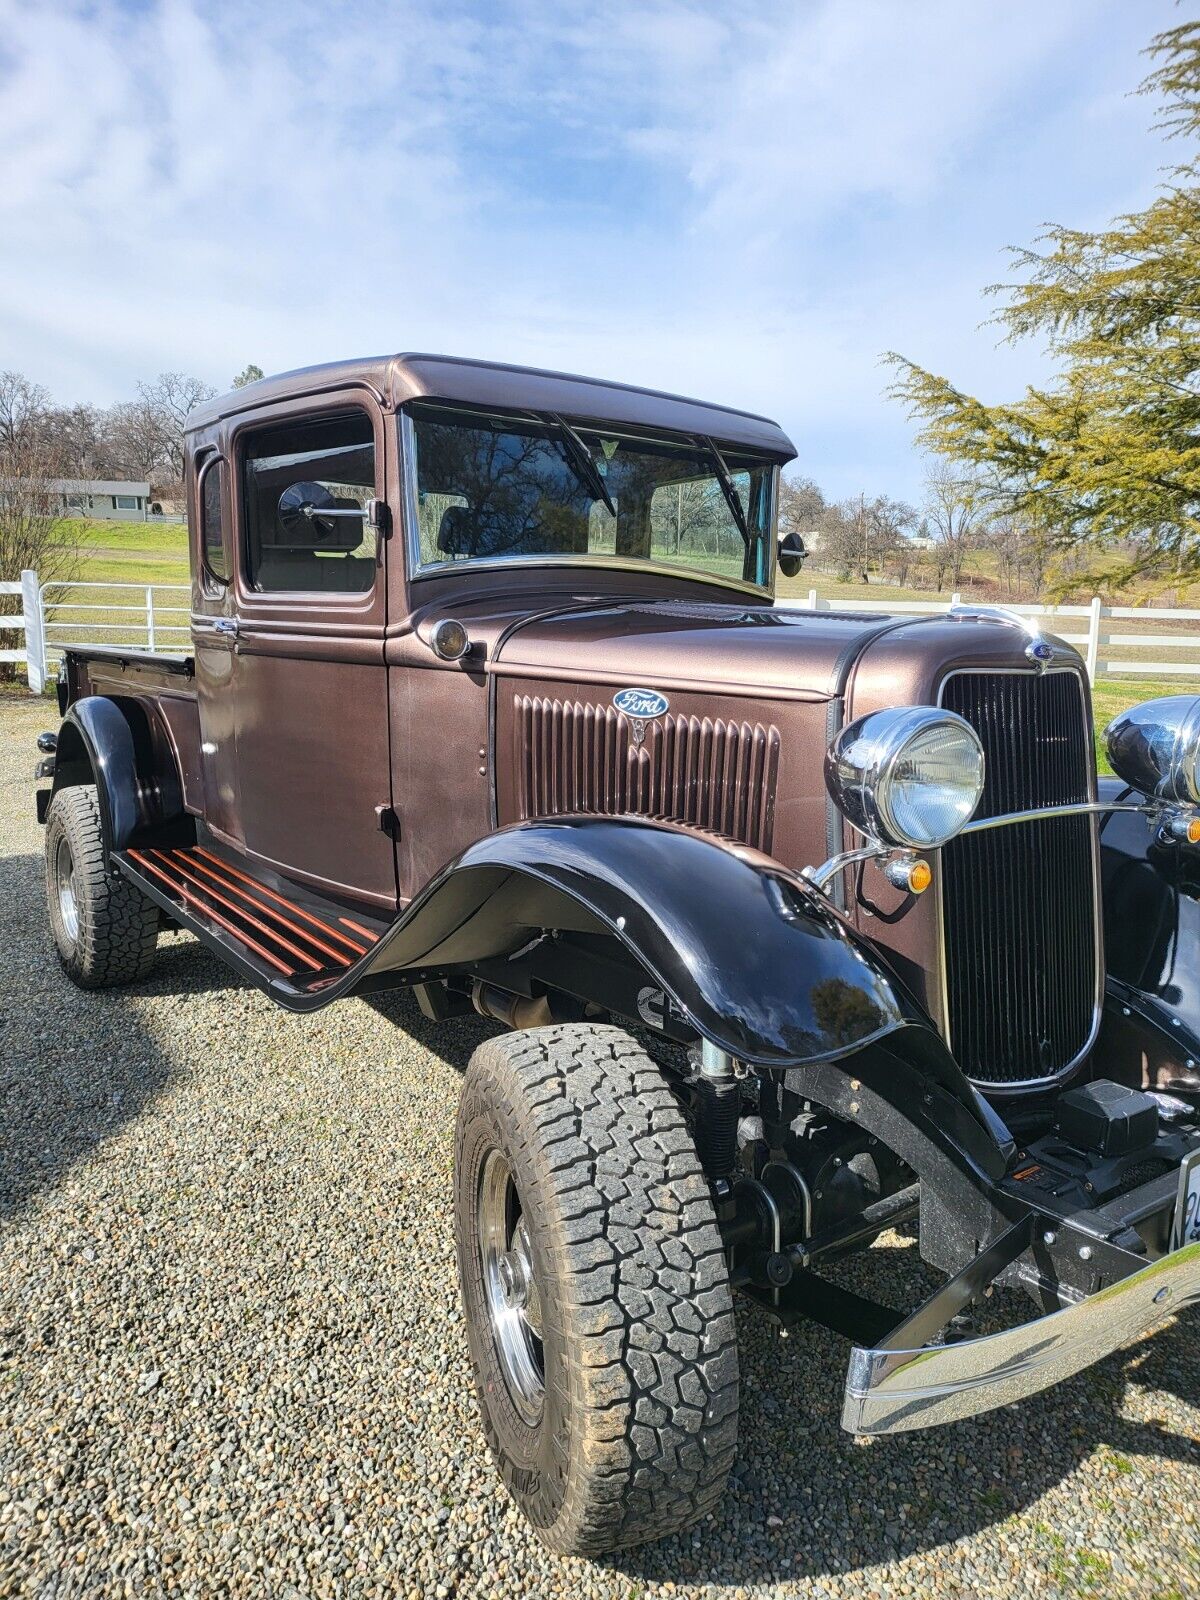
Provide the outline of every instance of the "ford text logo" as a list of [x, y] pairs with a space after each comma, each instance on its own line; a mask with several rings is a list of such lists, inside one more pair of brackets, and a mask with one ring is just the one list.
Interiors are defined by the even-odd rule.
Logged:
[[651, 720], [663, 715], [669, 710], [669, 702], [666, 696], [657, 691], [644, 688], [625, 688], [614, 694], [612, 703], [619, 712], [630, 718], [640, 720]]

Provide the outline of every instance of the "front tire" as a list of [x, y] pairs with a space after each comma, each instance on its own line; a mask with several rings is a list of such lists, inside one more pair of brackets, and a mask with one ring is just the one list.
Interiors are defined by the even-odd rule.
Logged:
[[107, 865], [95, 787], [88, 785], [61, 789], [53, 798], [47, 816], [45, 844], [47, 897], [50, 925], [60, 962], [69, 978], [81, 988], [92, 989], [121, 985], [143, 979], [151, 969], [156, 949], [159, 919], [157, 906]]
[[612, 1026], [549, 1026], [489, 1040], [474, 1053], [466, 1075], [456, 1134], [455, 1193], [459, 1269], [469, 1343], [485, 1430], [503, 1481], [544, 1542], [557, 1552], [593, 1555], [673, 1534], [709, 1511], [720, 1496], [736, 1447], [739, 1375], [731, 1289], [709, 1189], [680, 1108], [655, 1065], [627, 1034]]

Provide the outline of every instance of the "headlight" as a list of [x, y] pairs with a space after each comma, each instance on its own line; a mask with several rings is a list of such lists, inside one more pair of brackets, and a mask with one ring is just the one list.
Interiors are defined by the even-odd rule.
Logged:
[[826, 759], [826, 782], [831, 794], [850, 822], [862, 832], [889, 845], [916, 848], [938, 847], [954, 836], [970, 819], [980, 799], [984, 781], [984, 755], [979, 739], [971, 725], [954, 713], [925, 705], [874, 712], [847, 726], [836, 738]]
[[1181, 695], [1149, 700], [1116, 717], [1106, 728], [1104, 738], [1109, 760], [1116, 774], [1131, 787], [1151, 797], [1187, 804], [1200, 803], [1200, 697]]

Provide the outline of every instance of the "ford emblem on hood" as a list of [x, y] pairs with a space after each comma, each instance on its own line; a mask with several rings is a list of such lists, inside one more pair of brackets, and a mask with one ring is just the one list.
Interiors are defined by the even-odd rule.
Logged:
[[613, 697], [613, 705], [621, 713], [630, 718], [640, 720], [652, 720], [665, 714], [669, 708], [668, 698], [660, 692], [648, 688], [630, 687], [618, 691]]

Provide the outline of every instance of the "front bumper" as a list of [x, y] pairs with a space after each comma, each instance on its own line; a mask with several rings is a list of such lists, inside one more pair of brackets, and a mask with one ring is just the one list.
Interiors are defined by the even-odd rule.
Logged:
[[950, 1423], [1015, 1402], [1067, 1378], [1133, 1340], [1200, 1296], [1200, 1241], [1163, 1256], [1071, 1306], [995, 1334], [946, 1345], [926, 1345], [905, 1336], [929, 1321], [925, 1307], [903, 1322], [881, 1347], [853, 1349], [847, 1376], [842, 1426], [855, 1434], [891, 1433]]

